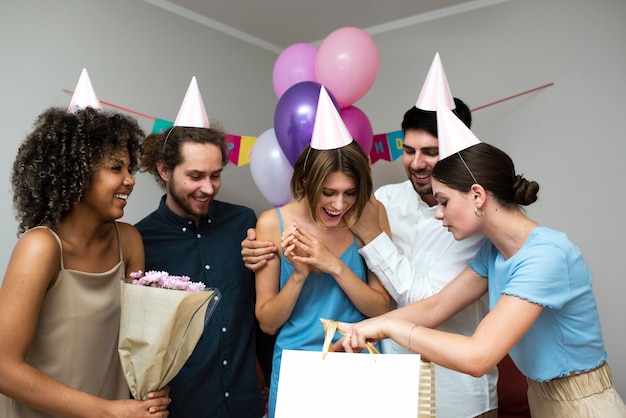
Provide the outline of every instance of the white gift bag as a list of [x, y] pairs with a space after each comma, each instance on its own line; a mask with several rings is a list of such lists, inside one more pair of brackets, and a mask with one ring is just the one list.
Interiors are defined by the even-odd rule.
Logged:
[[278, 383], [275, 418], [332, 418], [336, 417], [383, 418], [389, 417], [398, 418], [435, 417], [434, 391], [434, 369], [431, 363], [422, 361], [418, 354], [385, 354], [320, 352], [289, 350], [283, 350]]

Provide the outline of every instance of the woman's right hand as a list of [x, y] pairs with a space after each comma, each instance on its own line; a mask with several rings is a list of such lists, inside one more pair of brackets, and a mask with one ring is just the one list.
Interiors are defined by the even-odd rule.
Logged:
[[157, 391], [150, 392], [147, 394], [148, 400], [161, 400], [162, 403], [152, 406], [148, 406], [148, 411], [152, 414], [158, 413], [164, 411], [168, 413], [165, 416], [170, 413], [167, 411], [167, 407], [171, 402], [171, 398], [169, 398], [169, 394], [170, 390], [169, 386], [165, 386], [165, 387]]
[[[113, 418], [165, 418], [169, 416], [168, 406], [171, 402], [171, 399], [167, 396], [161, 396], [143, 401], [131, 400], [133, 399], [111, 401], [111, 407], [110, 414], [105, 415]], [[160, 391], [152, 393], [160, 393]], [[169, 389], [166, 390], [169, 394]]]
[[294, 268], [294, 274], [296, 274], [300, 277], [306, 278], [309, 274], [311, 270], [311, 266], [308, 263], [298, 260], [298, 257], [305, 257], [308, 255], [296, 246], [294, 240], [297, 238], [293, 235], [297, 227], [295, 224], [293, 227], [285, 230], [281, 236], [281, 246], [283, 249], [283, 254], [292, 264]]
[[390, 337], [388, 327], [392, 321], [383, 316], [378, 317], [370, 318], [357, 323], [351, 323], [338, 322], [338, 328], [346, 335], [337, 343], [341, 343], [344, 352], [362, 352], [366, 347], [368, 342], [375, 343], [382, 339]]

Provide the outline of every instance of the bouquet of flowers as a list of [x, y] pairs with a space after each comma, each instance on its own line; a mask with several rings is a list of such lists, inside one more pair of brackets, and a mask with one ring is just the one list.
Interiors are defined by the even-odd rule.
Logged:
[[146, 272], [144, 276], [142, 270], [130, 273], [129, 276], [133, 278], [132, 284], [160, 288], [176, 290], [196, 291], [204, 291], [205, 287], [204, 283], [200, 282], [191, 282], [189, 276], [173, 276], [166, 272], [158, 271], [152, 271]]
[[217, 288], [206, 289], [202, 282], [192, 282], [188, 276], [171, 276], [166, 272], [150, 271], [145, 273], [138, 271], [129, 274], [134, 280], [130, 283], [122, 283], [120, 331], [118, 349], [124, 373], [134, 399], [145, 400], [148, 393], [163, 388], [177, 374], [191, 354], [201, 336], [205, 326], [221, 296]]

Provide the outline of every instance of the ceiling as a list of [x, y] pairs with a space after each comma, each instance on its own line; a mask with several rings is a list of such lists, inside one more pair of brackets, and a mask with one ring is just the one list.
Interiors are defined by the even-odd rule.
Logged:
[[316, 43], [322, 40], [334, 30], [348, 26], [358, 27], [372, 34], [383, 32], [449, 15], [460, 13], [506, 0], [143, 0], [149, 3], [231, 35], [271, 51], [278, 53], [290, 45], [301, 42]]

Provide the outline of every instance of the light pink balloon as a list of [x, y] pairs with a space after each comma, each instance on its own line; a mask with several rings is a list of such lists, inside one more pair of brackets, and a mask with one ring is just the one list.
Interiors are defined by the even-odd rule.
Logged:
[[355, 106], [351, 105], [341, 109], [340, 111], [340, 115], [352, 137], [361, 147], [364, 151], [366, 155], [370, 154], [373, 143], [373, 129], [368, 117], [363, 111]]
[[272, 79], [273, 77], [273, 86], [277, 97], [280, 98], [285, 91], [290, 87], [300, 82], [307, 81], [315, 81], [315, 64], [318, 48], [314, 45], [303, 43], [298, 43], [290, 46], [281, 52], [274, 65]]
[[346, 27], [335, 30], [325, 38], [319, 48], [315, 63], [315, 76], [317, 82], [324, 85], [335, 97], [341, 108], [351, 105], [366, 94], [375, 81], [379, 67], [379, 55], [377, 47], [370, 35], [360, 29], [352, 27]]

